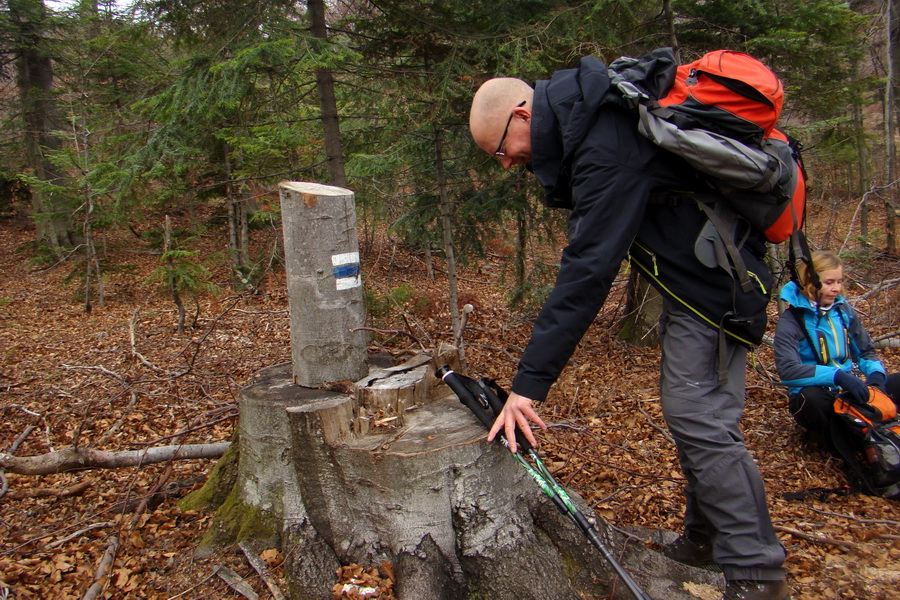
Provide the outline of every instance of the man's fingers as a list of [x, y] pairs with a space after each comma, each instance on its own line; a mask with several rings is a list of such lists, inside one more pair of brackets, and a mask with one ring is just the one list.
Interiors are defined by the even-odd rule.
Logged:
[[490, 429], [487, 440], [492, 442], [498, 433], [502, 430], [507, 441], [511, 452], [515, 453], [518, 449], [515, 432], [517, 426], [526, 438], [534, 447], [538, 444], [531, 428], [529, 421], [546, 430], [546, 425], [533, 409], [531, 399], [512, 394]]
[[504, 427], [505, 423], [504, 414], [505, 411], [502, 411], [500, 415], [498, 415], [489, 431], [487, 439], [491, 443], [500, 429]]
[[511, 418], [507, 418], [505, 425], [505, 434], [509, 444], [510, 451], [514, 453], [517, 452], [517, 446], [515, 433], [516, 423], [515, 417], [510, 415]]

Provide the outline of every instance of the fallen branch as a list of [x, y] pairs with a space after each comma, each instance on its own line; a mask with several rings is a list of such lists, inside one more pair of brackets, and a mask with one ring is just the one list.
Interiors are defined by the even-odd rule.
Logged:
[[238, 544], [248, 561], [264, 582], [270, 591], [275, 600], [286, 600], [284, 594], [271, 578], [268, 569], [258, 555], [246, 540]]
[[212, 421], [207, 422], [181, 430], [172, 434], [161, 437], [149, 442], [133, 442], [137, 446], [152, 445], [187, 434], [212, 427], [222, 422], [237, 418], [239, 415], [238, 410], [236, 405], [229, 405], [206, 413], [206, 416], [216, 413], [220, 413], [229, 410], [234, 412], [225, 416]]
[[656, 424], [651, 415], [640, 405], [640, 401], [637, 401], [637, 407], [640, 412], [644, 415], [651, 427], [652, 427], [662, 434], [670, 443], [674, 445], [675, 441], [667, 429], [663, 427]]
[[131, 400], [121, 413], [118, 420], [108, 429], [94, 445], [97, 446], [103, 446], [112, 436], [126, 421], [133, 409], [137, 401], [137, 394], [133, 391], [131, 391]]
[[92, 484], [88, 481], [84, 481], [65, 488], [41, 488], [26, 490], [15, 490], [8, 492], [7, 497], [11, 499], [54, 497], [60, 498], [65, 497], [78, 496], [84, 493]]
[[854, 301], [858, 301], [866, 299], [869, 296], [879, 292], [883, 290], [888, 289], [896, 285], [900, 284], [900, 278], [895, 278], [887, 280], [881, 282], [871, 289], [860, 296], [854, 299]]
[[258, 595], [243, 578], [230, 568], [225, 566], [218, 566], [215, 570], [215, 574], [228, 584], [234, 591], [240, 594], [249, 600], [258, 600]]
[[[34, 426], [28, 425], [23, 432], [10, 447], [8, 452], [11, 455], [15, 453], [20, 445], [35, 428]], [[7, 478], [5, 476], [5, 470], [0, 467], [0, 498], [6, 495], [9, 490], [9, 486]]]
[[83, 597], [83, 600], [94, 600], [102, 592], [107, 580], [107, 576], [113, 565], [118, 548], [118, 537], [112, 536], [109, 544], [101, 560], [96, 572], [94, 582], [88, 589]]
[[822, 536], [818, 536], [806, 533], [800, 530], [788, 527], [776, 525], [775, 530], [786, 533], [813, 543], [838, 546], [845, 548], [853, 548], [857, 546], [857, 544], [850, 542]]
[[894, 348], [900, 347], [900, 331], [894, 331], [892, 332], [873, 339], [873, 344], [877, 349]]
[[155, 372], [166, 375], [172, 375], [169, 372], [155, 365], [145, 358], [137, 349], [135, 330], [140, 311], [140, 306], [134, 311], [129, 324], [129, 338], [132, 356], [138, 359], [143, 364]]
[[12, 473], [27, 475], [43, 475], [92, 468], [119, 468], [158, 463], [162, 461], [219, 458], [227, 450], [231, 442], [221, 442], [210, 444], [173, 445], [150, 448], [144, 450], [111, 452], [80, 448], [67, 448], [38, 456], [16, 457], [4, 452], [0, 454], [0, 468]]
[[95, 523], [79, 530], [59, 540], [47, 545], [47, 549], [54, 549], [72, 540], [77, 538], [90, 531], [101, 528], [111, 527], [117, 524], [113, 522], [102, 522], [98, 523]]

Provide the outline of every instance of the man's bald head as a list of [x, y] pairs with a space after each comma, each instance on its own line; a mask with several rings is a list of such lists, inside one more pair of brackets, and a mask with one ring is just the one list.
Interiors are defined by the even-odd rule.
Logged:
[[534, 91], [526, 82], [515, 78], [495, 78], [487, 81], [480, 87], [473, 98], [469, 119], [470, 131], [475, 142], [487, 152], [493, 152], [497, 145], [507, 122], [514, 109], [525, 100], [530, 108], [532, 102]]

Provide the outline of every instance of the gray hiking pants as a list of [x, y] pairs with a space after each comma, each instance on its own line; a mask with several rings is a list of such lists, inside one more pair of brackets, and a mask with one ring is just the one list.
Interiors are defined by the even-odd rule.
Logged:
[[723, 386], [718, 384], [718, 331], [698, 322], [677, 305], [667, 300], [660, 321], [662, 347], [661, 388], [662, 409], [669, 429], [675, 440], [679, 458], [686, 480], [685, 534], [695, 541], [709, 540], [713, 545], [713, 557], [728, 579], [779, 580], [785, 577], [783, 565], [786, 554], [771, 524], [763, 482], [757, 466], [744, 445], [740, 425], [744, 407], [746, 348], [729, 340], [726, 347], [728, 381]]

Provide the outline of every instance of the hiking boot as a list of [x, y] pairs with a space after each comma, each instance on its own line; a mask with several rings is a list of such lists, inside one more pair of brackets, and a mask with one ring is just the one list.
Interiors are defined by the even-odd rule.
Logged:
[[697, 567], [708, 566], [714, 564], [712, 546], [706, 543], [698, 543], [691, 540], [687, 537], [683, 535], [662, 547], [661, 553], [672, 560], [691, 566]]
[[791, 600], [790, 591], [788, 586], [785, 581], [766, 581], [744, 580], [727, 581], [725, 593], [721, 600]]

